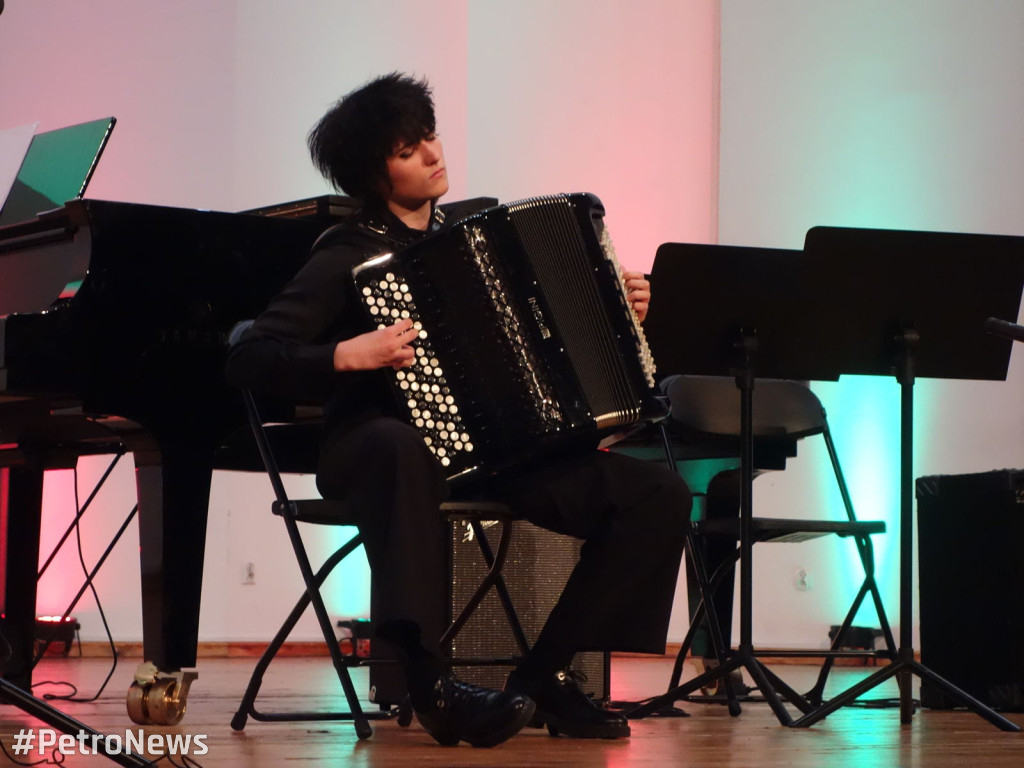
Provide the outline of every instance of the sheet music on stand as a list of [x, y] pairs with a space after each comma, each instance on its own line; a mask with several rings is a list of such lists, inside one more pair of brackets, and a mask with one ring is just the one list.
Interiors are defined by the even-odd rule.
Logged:
[[[29, 143], [15, 171], [15, 176], [0, 208], [0, 227], [32, 219], [40, 213], [62, 206], [69, 200], [83, 196], [116, 123], [115, 117], [109, 117], [47, 131], [30, 136]], [[21, 133], [26, 127], [15, 130], [19, 141], [23, 140]], [[12, 165], [16, 153], [9, 159]], [[16, 139], [11, 136], [12, 145]]]
[[32, 123], [27, 125], [4, 129], [0, 130], [0, 211], [2, 211], [17, 177], [29, 148], [38, 123]]

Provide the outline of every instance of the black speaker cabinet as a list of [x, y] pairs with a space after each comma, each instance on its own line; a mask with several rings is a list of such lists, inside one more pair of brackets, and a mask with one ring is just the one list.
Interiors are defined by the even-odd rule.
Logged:
[[[1024, 560], [1021, 556], [1021, 543], [1024, 539], [1024, 470], [1005, 470], [974, 474], [920, 477], [916, 483], [918, 513], [921, 663], [967, 693], [993, 708], [1024, 712], [1024, 602]], [[955, 704], [926, 680], [921, 685], [922, 706], [948, 710]]]
[[[510, 523], [495, 522], [484, 529], [492, 550], [496, 549], [502, 526], [506, 524], [514, 526], [508, 557], [503, 572], [512, 603], [528, 640], [532, 646], [578, 560], [581, 541], [548, 531], [523, 520]], [[519, 652], [496, 590], [491, 590], [452, 642], [452, 656], [457, 659], [484, 659], [488, 657], [515, 657]], [[471, 527], [464, 523], [452, 526], [452, 604], [454, 613], [467, 603], [486, 572], [487, 567]], [[587, 679], [581, 686], [585, 693], [604, 701], [608, 696], [608, 654], [596, 652], [579, 653], [572, 663], [574, 668], [584, 673]], [[458, 678], [486, 687], [501, 688], [510, 668], [493, 665], [455, 666]]]
[[[484, 531], [491, 549], [495, 552], [504, 525], [513, 525], [513, 534], [503, 574], [513, 604], [528, 641], [532, 645], [564, 587], [579, 557], [581, 541], [539, 528], [526, 521], [507, 522], [484, 522]], [[492, 588], [453, 640], [450, 651], [452, 658], [471, 662], [453, 666], [454, 674], [461, 680], [485, 687], [500, 689], [520, 652], [498, 594]], [[450, 575], [450, 620], [465, 606], [486, 574], [487, 565], [472, 529], [467, 522], [451, 523]], [[586, 675], [582, 690], [597, 701], [607, 701], [610, 696], [610, 658], [608, 653], [587, 652], [576, 655], [572, 667]], [[399, 703], [404, 696], [404, 689], [395, 670], [375, 664], [370, 670], [371, 700], [382, 705]]]

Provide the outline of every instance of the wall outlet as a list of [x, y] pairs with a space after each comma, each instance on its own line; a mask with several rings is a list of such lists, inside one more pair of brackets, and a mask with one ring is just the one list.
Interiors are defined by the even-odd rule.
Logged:
[[810, 574], [805, 569], [801, 568], [795, 571], [793, 578], [793, 587], [798, 591], [807, 591], [812, 589], [812, 580]]

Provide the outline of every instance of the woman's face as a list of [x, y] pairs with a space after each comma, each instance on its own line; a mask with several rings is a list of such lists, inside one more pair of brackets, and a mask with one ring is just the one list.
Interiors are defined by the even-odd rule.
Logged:
[[445, 194], [449, 187], [442, 144], [437, 134], [432, 133], [418, 141], [400, 146], [387, 160], [387, 170], [391, 186], [386, 195], [389, 203], [398, 205], [407, 210], [415, 210]]

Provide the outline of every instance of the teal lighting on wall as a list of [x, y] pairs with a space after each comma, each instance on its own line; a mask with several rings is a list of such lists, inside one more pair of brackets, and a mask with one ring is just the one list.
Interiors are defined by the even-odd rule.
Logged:
[[[370, 595], [371, 579], [370, 572], [363, 548], [360, 546], [340, 563], [326, 583], [322, 591], [326, 608], [332, 623], [338, 619], [361, 618], [370, 618]], [[327, 527], [320, 531], [323, 538], [323, 551], [320, 556], [325, 557], [342, 545], [358, 532], [354, 526]]]
[[[898, 616], [901, 433], [900, 428], [900, 386], [894, 377], [876, 376], [846, 376], [834, 383], [815, 383], [813, 388], [825, 407], [842, 467], [858, 520], [883, 520], [887, 527], [887, 535], [873, 537], [876, 576], [890, 622]], [[849, 542], [840, 570], [842, 589], [851, 601], [865, 577], [855, 545]], [[857, 621], [870, 626], [878, 624], [874, 609], [869, 600], [861, 608]], [[843, 514], [840, 499], [836, 493], [830, 516], [840, 520]], [[824, 476], [832, 474], [827, 457], [823, 457], [817, 470]], [[923, 403], [917, 402], [916, 412], [925, 410]], [[915, 418], [915, 426], [923, 421]]]

